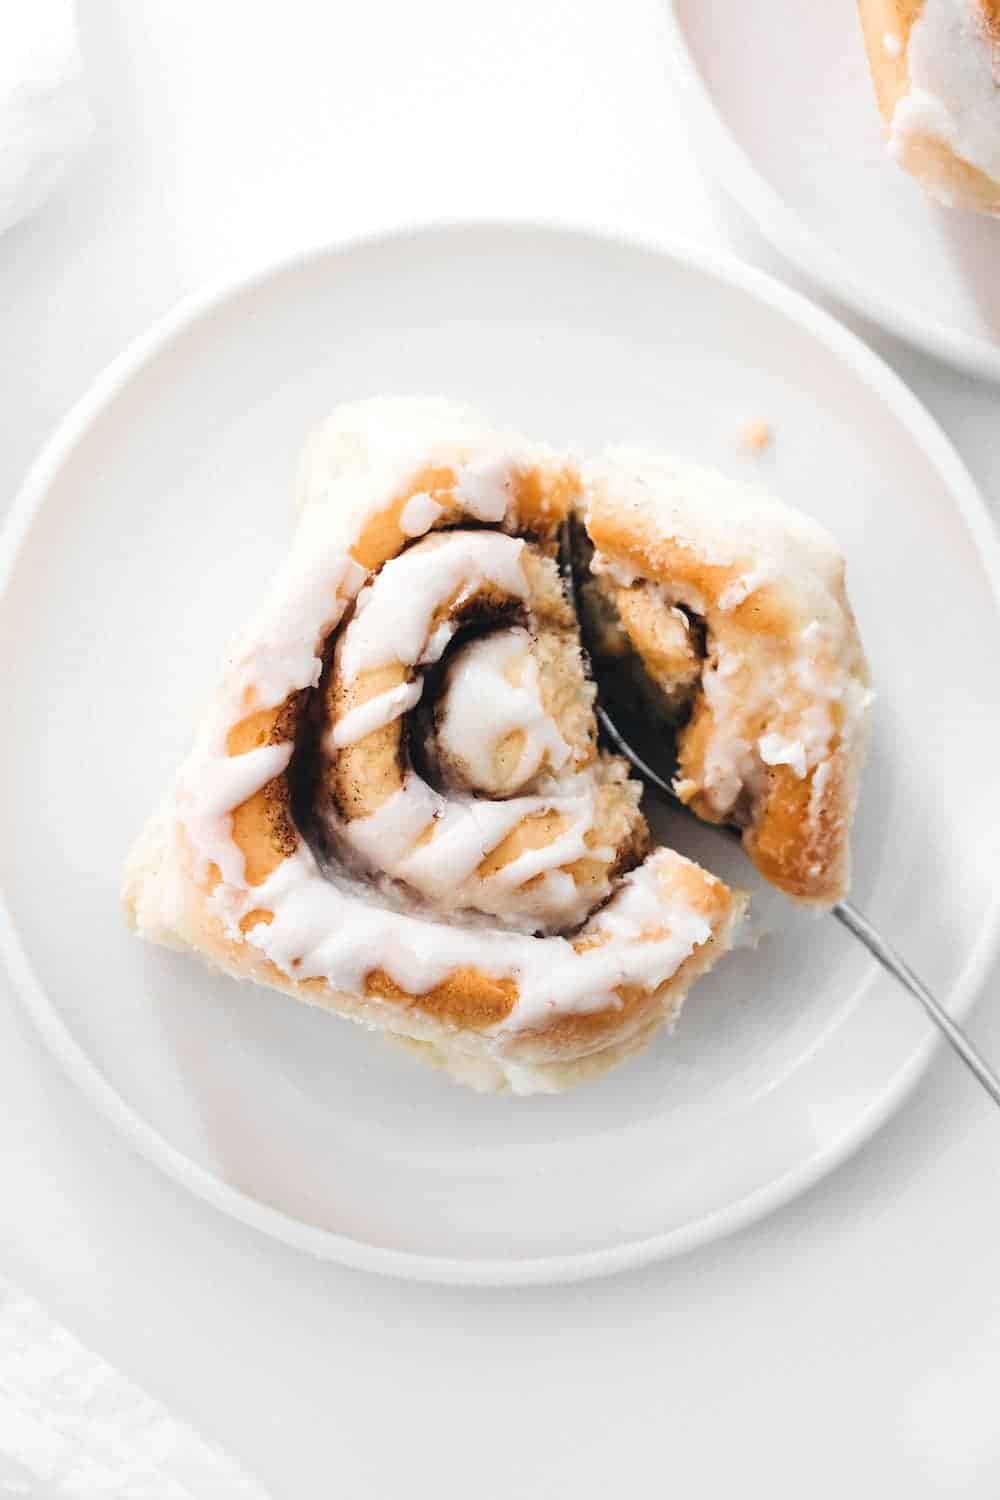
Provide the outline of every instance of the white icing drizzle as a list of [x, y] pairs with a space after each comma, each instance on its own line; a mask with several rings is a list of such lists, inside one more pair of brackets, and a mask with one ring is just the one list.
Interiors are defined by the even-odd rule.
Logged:
[[978, 0], [926, 0], [910, 31], [907, 49], [909, 91], [899, 100], [891, 120], [890, 151], [902, 156], [911, 137], [926, 134], [944, 141], [955, 154], [996, 181], [1000, 181], [1000, 88], [997, 80], [998, 44], [990, 38]]
[[462, 470], [455, 492], [456, 497], [471, 516], [482, 522], [497, 524], [504, 520], [511, 495], [511, 464], [509, 458], [487, 458], [470, 462]]
[[758, 737], [757, 747], [761, 760], [768, 766], [788, 765], [799, 779], [804, 779], [808, 770], [808, 765], [805, 745], [801, 739], [790, 739], [772, 731]]
[[399, 522], [400, 528], [404, 535], [411, 537], [421, 536], [431, 529], [434, 523], [443, 513], [443, 508], [430, 495], [419, 491], [410, 497], [400, 513]]
[[345, 549], [323, 544], [312, 526], [304, 522], [296, 536], [296, 543], [274, 581], [257, 616], [232, 646], [224, 689], [201, 725], [195, 748], [179, 772], [175, 792], [177, 810], [196, 855], [196, 870], [202, 878], [213, 865], [226, 885], [238, 886], [244, 879], [244, 856], [232, 837], [232, 811], [287, 767], [292, 751], [291, 744], [267, 745], [233, 757], [227, 753], [228, 732], [250, 712], [277, 708], [293, 693], [318, 685], [322, 667], [320, 653], [326, 633], [335, 626], [365, 575]]
[[727, 612], [733, 610], [759, 589], [774, 581], [776, 575], [773, 561], [768, 559], [755, 567], [747, 570], [724, 587], [719, 596], [719, 608]]
[[273, 911], [273, 921], [252, 926], [246, 939], [293, 979], [323, 978], [340, 991], [362, 992], [375, 955], [390, 979], [415, 995], [429, 991], [460, 967], [471, 967], [498, 979], [513, 978], [518, 985], [518, 1001], [508, 1018], [493, 1030], [498, 1038], [521, 1029], [539, 1026], [561, 1011], [594, 1011], [619, 1003], [618, 988], [629, 984], [652, 990], [673, 976], [683, 962], [712, 935], [708, 922], [679, 897], [665, 898], [664, 883], [672, 864], [686, 865], [684, 858], [661, 850], [623, 880], [613, 900], [589, 923], [587, 931], [602, 941], [580, 952], [564, 937], [537, 938], [498, 930], [449, 927], [361, 900], [321, 876], [309, 851], [302, 847], [254, 891], [233, 895], [231, 931], [238, 932], [239, 916], [256, 907]]
[[[548, 872], [561, 872], [561, 867], [586, 857], [611, 860], [615, 852], [608, 848], [589, 848], [585, 839], [593, 824], [593, 806], [591, 796], [586, 793], [577, 799], [561, 798], [554, 802], [556, 810], [569, 822], [564, 831], [541, 848], [525, 851], [490, 877], [488, 883], [499, 890], [513, 892], [526, 883]], [[584, 913], [594, 905], [593, 892], [583, 897], [574, 892], [572, 878], [561, 874], [554, 888], [562, 892], [556, 909], [561, 910], [569, 903], [570, 909]], [[553, 800], [548, 800], [542, 807], [553, 807]]]
[[[539, 804], [524, 798], [501, 803], [473, 799], [447, 800], [411, 772], [400, 789], [368, 818], [355, 820], [351, 830], [351, 843], [367, 852], [385, 872], [403, 880], [427, 896], [441, 900], [466, 888], [478, 866], [525, 815], [539, 808]], [[433, 822], [434, 838], [418, 846], [412, 830], [420, 834]]]
[[[537, 665], [531, 653], [531, 637], [523, 628], [514, 628], [478, 639], [467, 646], [449, 671], [447, 690], [438, 709], [437, 738], [442, 750], [465, 768], [469, 782], [481, 788], [491, 790], [496, 776], [496, 755], [499, 744], [516, 731], [525, 737], [517, 765], [510, 771], [509, 782], [512, 790], [528, 783], [547, 765], [556, 771], [565, 765], [572, 753], [541, 700]], [[509, 678], [514, 663], [520, 667], [520, 679], [515, 686]]]
[[422, 696], [422, 682], [418, 679], [409, 683], [404, 683], [377, 695], [347, 712], [335, 722], [328, 736], [328, 748], [342, 748], [361, 741], [376, 730], [383, 727], [411, 710]]
[[883, 36], [882, 42], [883, 48], [887, 55], [893, 58], [897, 58], [901, 55], [902, 49], [902, 45], [899, 38], [895, 33], [886, 31]]
[[267, 745], [214, 762], [207, 770], [200, 783], [199, 810], [202, 815], [210, 819], [222, 817], [287, 768], [293, 747], [288, 743], [274, 745]]
[[415, 548], [391, 560], [359, 599], [360, 608], [345, 630], [339, 662], [343, 677], [348, 680], [364, 672], [397, 660], [409, 665], [438, 658], [457, 627], [442, 620], [429, 658], [425, 651], [437, 612], [443, 605], [456, 604], [487, 586], [493, 585], [509, 595], [523, 600], [529, 591], [522, 564], [523, 540], [492, 532], [454, 532], [438, 547]]
[[317, 686], [322, 665], [319, 655], [324, 638], [338, 623], [349, 600], [353, 598], [366, 578], [365, 570], [350, 557], [346, 547], [332, 544], [318, 526], [305, 524], [297, 535], [295, 546], [280, 568], [258, 614], [233, 645], [228, 656], [229, 688], [252, 693], [257, 707], [270, 707], [281, 703], [289, 692]]
[[[489, 801], [472, 797], [443, 797], [412, 771], [407, 773], [402, 786], [371, 815], [338, 825], [341, 839], [375, 868], [403, 882], [430, 902], [455, 909], [472, 909], [497, 916], [522, 914], [535, 927], [572, 925], [583, 920], [609, 887], [582, 889], [560, 867], [580, 858], [610, 856], [608, 851], [590, 850], [585, 842], [594, 818], [593, 793], [588, 777], [580, 794]], [[526, 817], [552, 811], [569, 821], [563, 833], [538, 849], [525, 852], [488, 877], [477, 874], [478, 867]], [[552, 876], [524, 893], [520, 888], [539, 875]], [[433, 836], [420, 842], [430, 829]]]
[[191, 758], [178, 782], [177, 797], [179, 813], [185, 820], [191, 840], [204, 855], [203, 869], [214, 862], [225, 880], [241, 880], [243, 873], [243, 856], [231, 837], [232, 826], [231, 811], [287, 768], [292, 752], [291, 744], [261, 747], [238, 756], [208, 755]]

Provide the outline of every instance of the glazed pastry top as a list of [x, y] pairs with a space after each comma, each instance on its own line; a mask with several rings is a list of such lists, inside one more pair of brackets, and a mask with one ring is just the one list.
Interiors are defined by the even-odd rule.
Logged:
[[996, 182], [1000, 182], [1000, 9], [994, 0], [925, 0], [915, 11], [905, 42], [893, 31], [887, 31], [882, 43], [891, 58], [904, 51], [910, 88], [896, 102], [890, 118], [890, 150], [904, 157], [909, 141], [925, 135], [943, 141], [957, 156]]

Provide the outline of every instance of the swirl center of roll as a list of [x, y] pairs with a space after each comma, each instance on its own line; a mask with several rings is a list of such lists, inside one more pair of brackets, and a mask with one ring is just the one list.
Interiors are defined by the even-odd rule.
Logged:
[[[532, 789], [543, 770], [555, 774], [565, 767], [573, 752], [557, 723], [555, 698], [558, 691], [558, 669], [550, 652], [542, 653], [543, 644], [522, 627], [513, 627], [469, 640], [454, 652], [435, 710], [435, 742], [439, 764], [450, 785], [501, 798]], [[538, 648], [541, 663], [532, 648]]]
[[597, 751], [592, 709], [593, 691], [584, 674], [574, 616], [566, 602], [554, 563], [537, 544], [497, 531], [457, 529], [428, 535], [385, 563], [358, 596], [353, 615], [337, 639], [322, 690], [324, 708], [320, 816], [324, 840], [338, 860], [387, 877], [418, 902], [437, 911], [487, 913], [519, 930], [562, 931], [576, 927], [610, 893], [612, 877], [635, 861], [646, 844], [635, 790], [616, 766]]

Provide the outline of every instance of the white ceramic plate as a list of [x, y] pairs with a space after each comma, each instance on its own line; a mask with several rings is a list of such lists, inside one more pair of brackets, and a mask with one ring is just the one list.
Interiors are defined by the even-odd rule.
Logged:
[[680, 79], [695, 122], [695, 143], [703, 145], [722, 182], [773, 244], [818, 284], [893, 333], [974, 373], [1000, 378], [1000, 221], [938, 206], [888, 157], [853, 0], [833, 4], [783, 0], [745, 6], [728, 0], [667, 0], [666, 10]]
[[[189, 739], [194, 707], [216, 678], [224, 644], [281, 555], [287, 539], [289, 482], [302, 433], [336, 401], [382, 391], [447, 392], [556, 443], [641, 439], [764, 481], [829, 524], [842, 540], [879, 695], [878, 724], [856, 840], [856, 896], [960, 1013], [968, 1007], [996, 941], [995, 851], [985, 844], [982, 809], [997, 802], [997, 557], [988, 521], [966, 473], [933, 422], [881, 362], [822, 313], [760, 274], [695, 252], [549, 228], [437, 227], [313, 251], [186, 306], [125, 354], [65, 422], [31, 474], [5, 535], [0, 664], [16, 730], [0, 737], [0, 870], [10, 912], [3, 944], [20, 991], [56, 1053], [98, 1104], [144, 1152], [212, 1203], [294, 1244], [368, 1268], [453, 1281], [531, 1281], [597, 1274], [680, 1251], [746, 1223], [812, 1182], [873, 1131], [916, 1078], [931, 1049], [924, 1019], [835, 925], [761, 896], [765, 942], [733, 956], [695, 992], [676, 1035], [593, 1085], [561, 1098], [477, 1098], [338, 1019], [210, 973], [193, 960], [133, 941], [117, 906], [119, 870], [131, 838], [165, 786]], [[670, 836], [729, 875], [747, 875], [740, 856], [680, 818]], [[742, 456], [733, 438], [742, 421], [761, 414], [775, 425], [776, 446], [762, 461]]]

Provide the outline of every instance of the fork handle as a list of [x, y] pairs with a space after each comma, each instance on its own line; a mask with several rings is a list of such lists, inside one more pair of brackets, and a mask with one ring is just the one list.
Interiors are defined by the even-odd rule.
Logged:
[[[843, 900], [832, 909], [832, 915], [860, 941], [884, 968], [919, 1001], [926, 1013], [996, 1104], [1000, 1106], [1000, 1078], [974, 1045], [964, 1030], [951, 1017], [905, 961], [853, 905]], [[677, 806], [677, 799], [672, 786], [641, 758], [625, 739], [603, 707], [598, 705], [596, 710], [601, 729], [617, 750], [627, 758], [644, 779], [669, 805]], [[740, 839], [736, 830], [726, 830], [735, 839]]]
[[995, 1103], [1000, 1105], [1000, 1078], [974, 1045], [964, 1030], [956, 1023], [905, 961], [849, 902], [841, 902], [832, 909], [832, 915], [858, 939], [888, 972], [915, 997], [958, 1055], [976, 1077]]

